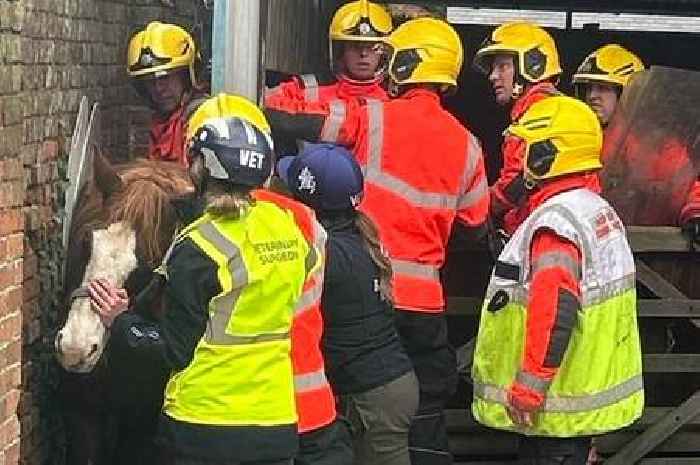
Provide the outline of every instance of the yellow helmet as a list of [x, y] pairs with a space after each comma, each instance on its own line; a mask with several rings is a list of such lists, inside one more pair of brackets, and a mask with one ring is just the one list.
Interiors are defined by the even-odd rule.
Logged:
[[490, 65], [493, 56], [500, 54], [513, 54], [516, 58], [517, 76], [529, 82], [534, 83], [546, 80], [559, 75], [562, 71], [555, 42], [548, 32], [534, 24], [526, 22], [510, 22], [497, 27], [484, 42], [476, 54], [474, 64], [477, 69], [487, 75], [491, 72]]
[[148, 77], [160, 77], [183, 68], [188, 68], [191, 84], [196, 86], [195, 63], [197, 53], [194, 41], [190, 34], [182, 28], [176, 25], [154, 21], [148, 24], [145, 29], [138, 32], [132, 37], [128, 47], [127, 68], [128, 75], [133, 78]]
[[592, 52], [582, 63], [574, 75], [572, 81], [574, 85], [596, 83], [609, 84], [624, 87], [628, 82], [632, 74], [644, 70], [644, 65], [640, 58], [625, 48], [617, 44], [608, 44]]
[[[339, 50], [336, 50], [337, 42], [351, 41], [358, 42], [377, 42], [390, 33], [393, 27], [391, 15], [380, 5], [364, 0], [359, 0], [348, 3], [339, 8], [333, 16], [329, 29], [329, 54], [331, 66], [334, 70], [336, 56], [340, 56]], [[380, 65], [377, 75], [383, 74], [384, 66]]]
[[463, 63], [463, 50], [460, 38], [456, 32], [447, 22], [432, 18], [424, 17], [407, 21], [396, 29], [384, 42], [391, 48], [391, 54], [388, 71], [391, 78], [396, 84], [427, 83], [447, 84], [457, 86], [457, 79]]
[[525, 177], [530, 183], [563, 175], [599, 169], [602, 165], [600, 159], [603, 140], [602, 130], [596, 114], [584, 103], [577, 99], [566, 96], [554, 96], [535, 103], [519, 120], [508, 128], [509, 133], [521, 138], [526, 142], [526, 153], [524, 167]]
[[221, 93], [204, 101], [190, 117], [187, 124], [186, 139], [189, 143], [200, 128], [205, 124], [207, 120], [221, 118], [239, 118], [249, 122], [260, 131], [266, 134], [271, 134], [270, 126], [264, 114], [260, 108], [246, 98], [235, 95]]
[[393, 28], [391, 15], [380, 5], [372, 3], [367, 0], [360, 0], [348, 3], [339, 8], [334, 15], [331, 22], [329, 30], [329, 37], [331, 41], [379, 41], [383, 37], [389, 34]]

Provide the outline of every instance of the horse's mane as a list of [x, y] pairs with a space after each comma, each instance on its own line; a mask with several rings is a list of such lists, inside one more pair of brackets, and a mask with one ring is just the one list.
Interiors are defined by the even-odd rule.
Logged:
[[186, 193], [191, 187], [186, 171], [183, 167], [171, 162], [162, 162], [139, 159], [133, 162], [113, 166], [122, 181], [123, 189], [105, 199], [98, 185], [100, 179], [89, 181], [83, 188], [78, 198], [78, 203], [74, 212], [68, 248], [67, 270], [64, 290], [68, 293], [80, 285], [87, 261], [91, 253], [91, 232], [103, 228], [115, 222], [123, 221], [128, 223], [136, 230], [137, 248], [137, 256], [149, 267], [157, 266], [165, 253], [178, 226], [178, 216], [170, 200], [174, 196]]
[[178, 218], [176, 210], [170, 200], [174, 195], [183, 194], [192, 188], [184, 168], [172, 162], [160, 162], [145, 160], [139, 160], [120, 167], [119, 173], [125, 188], [110, 198], [107, 205], [108, 217], [108, 225], [122, 220], [129, 223], [136, 231], [138, 255], [151, 267], [157, 266], [168, 248], [178, 225]]

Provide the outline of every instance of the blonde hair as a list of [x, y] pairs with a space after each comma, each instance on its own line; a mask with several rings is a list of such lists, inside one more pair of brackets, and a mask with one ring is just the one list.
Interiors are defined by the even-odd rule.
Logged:
[[[208, 178], [203, 192], [205, 207], [205, 212], [211, 215], [220, 217], [224, 216], [229, 217], [234, 219], [238, 219], [245, 215], [247, 211], [255, 202], [250, 193], [252, 187], [240, 185], [235, 185], [217, 180], [212, 178]], [[190, 176], [195, 186], [201, 186], [208, 175], [201, 157], [196, 157], [190, 168]]]
[[355, 219], [355, 224], [359, 231], [363, 239], [366, 248], [372, 260], [379, 269], [380, 285], [380, 293], [383, 299], [392, 303], [392, 287], [391, 283], [392, 275], [392, 266], [389, 258], [384, 252], [380, 239], [378, 229], [372, 220], [365, 214], [357, 209]]

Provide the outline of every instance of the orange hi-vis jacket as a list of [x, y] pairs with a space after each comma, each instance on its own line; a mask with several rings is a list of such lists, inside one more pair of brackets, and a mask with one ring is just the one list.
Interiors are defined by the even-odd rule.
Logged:
[[[525, 196], [523, 180], [523, 167], [526, 145], [522, 139], [512, 135], [506, 135], [502, 145], [503, 164], [497, 180], [491, 187], [491, 200], [492, 214], [498, 219], [503, 218], [503, 226], [508, 234], [512, 234], [526, 217], [522, 208]], [[525, 93], [516, 100], [511, 110], [511, 121], [516, 123], [522, 116], [532, 105], [545, 98], [559, 93], [552, 83], [546, 81], [528, 88]]]
[[291, 79], [266, 92], [266, 98], [279, 97], [309, 102], [320, 102], [325, 103], [335, 100], [345, 100], [363, 97], [385, 101], [389, 98], [385, 90], [381, 85], [381, 78], [370, 81], [356, 81], [341, 75], [330, 79], [312, 74], [304, 74]]
[[369, 215], [376, 224], [391, 260], [394, 274], [393, 288], [395, 307], [405, 310], [440, 313], [444, 308], [444, 299], [439, 272], [445, 260], [446, 246], [455, 220], [472, 229], [482, 229], [486, 223], [489, 205], [489, 198], [482, 151], [478, 140], [440, 105], [440, 96], [429, 90], [417, 87], [390, 101], [362, 100], [335, 101], [328, 104], [305, 104], [282, 98], [268, 99], [268, 116], [274, 131], [303, 133], [298, 135], [308, 139], [339, 143], [350, 147], [362, 167], [365, 177], [365, 190], [360, 209]]
[[[322, 259], [314, 272], [309, 274], [299, 301], [296, 306], [291, 331], [291, 355], [294, 377], [296, 404], [298, 419], [297, 427], [300, 433], [311, 431], [329, 424], [336, 419], [335, 399], [325, 374], [325, 368], [320, 345], [323, 329], [323, 324], [320, 307], [323, 282], [324, 264]], [[266, 190], [256, 190], [253, 195], [257, 199], [271, 201], [293, 213], [296, 221], [305, 236], [314, 247], [315, 252], [325, 256], [326, 233], [309, 208], [298, 202]]]

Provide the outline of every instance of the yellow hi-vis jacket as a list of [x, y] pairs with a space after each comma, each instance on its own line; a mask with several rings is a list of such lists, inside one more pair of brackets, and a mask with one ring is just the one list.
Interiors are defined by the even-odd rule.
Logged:
[[290, 356], [290, 332], [294, 309], [299, 299], [306, 276], [322, 263], [322, 253], [307, 242], [292, 213], [269, 201], [258, 200], [240, 220], [205, 215], [186, 228], [178, 237], [190, 239], [218, 265], [218, 279], [223, 291], [209, 302], [209, 320], [204, 335], [197, 345], [191, 363], [184, 370], [174, 373], [167, 384], [163, 412], [171, 418], [188, 423], [222, 426], [273, 426], [294, 424], [297, 420], [292, 366]]
[[[491, 279], [481, 317], [472, 370], [474, 385], [473, 414], [476, 420], [489, 427], [515, 431], [528, 435], [567, 437], [599, 434], [619, 429], [630, 424], [641, 415], [644, 402], [640, 343], [637, 323], [634, 261], [621, 222], [612, 208], [598, 195], [586, 189], [577, 189], [556, 195], [537, 208], [517, 230], [497, 260], [514, 269], [519, 269], [519, 276], [502, 276], [495, 270]], [[546, 392], [543, 409], [535, 414], [533, 427], [515, 426], [506, 412], [507, 392], [520, 371], [523, 353], [530, 279], [529, 252], [535, 232], [541, 228], [547, 228], [576, 245], [582, 253], [581, 305], [562, 364]], [[488, 305], [495, 295], [500, 305]]]

